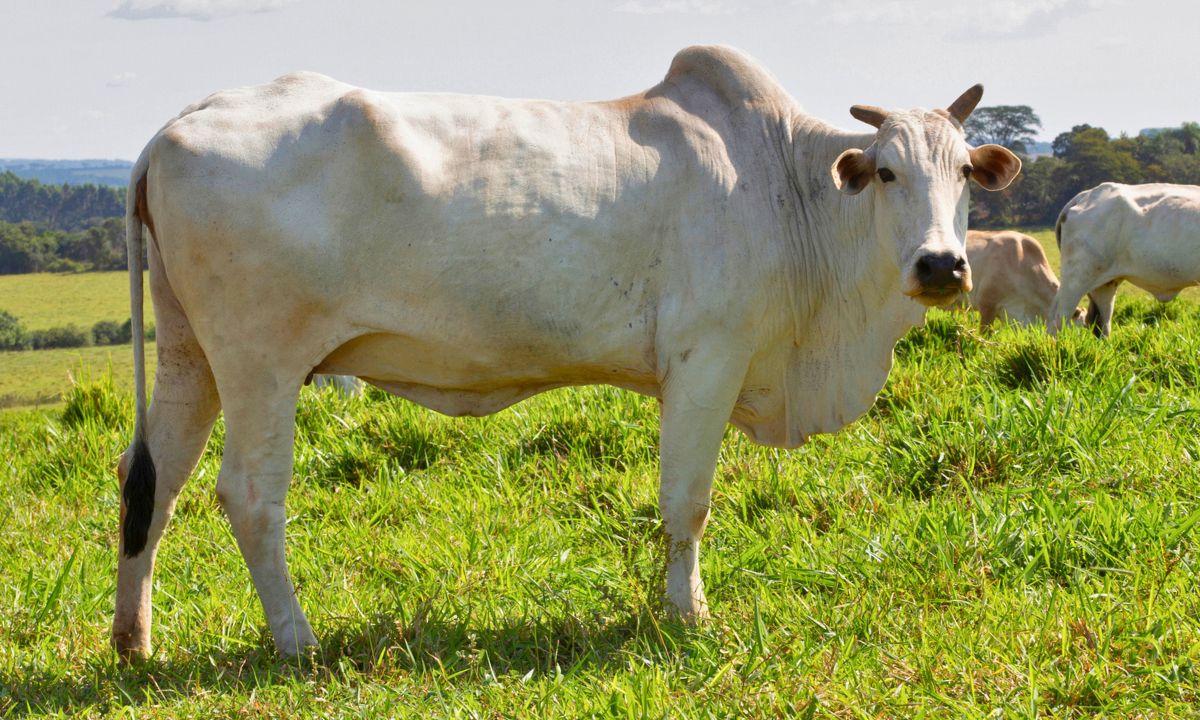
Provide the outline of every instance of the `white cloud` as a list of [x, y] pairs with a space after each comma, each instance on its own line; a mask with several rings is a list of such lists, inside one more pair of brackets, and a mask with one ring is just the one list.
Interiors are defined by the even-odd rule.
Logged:
[[106, 86], [114, 88], [119, 87], [123, 87], [129, 85], [137, 76], [135, 72], [126, 71], [113, 76], [106, 82]]
[[201, 21], [208, 21], [240, 14], [260, 13], [277, 11], [297, 0], [121, 0], [113, 9], [108, 12], [108, 16], [129, 20], [141, 20], [179, 18]]
[[872, 25], [917, 26], [953, 35], [974, 36], [997, 36], [1021, 34], [1038, 34], [1053, 27], [1062, 18], [1088, 13], [1114, 0], [998, 0], [991, 2], [966, 3], [956, 0], [843, 0], [837, 3], [826, 3], [819, 0], [797, 0], [796, 4], [804, 7], [832, 22], [845, 25]]
[[736, 11], [722, 0], [627, 0], [615, 8], [616, 12], [644, 15], [671, 14], [728, 15]]

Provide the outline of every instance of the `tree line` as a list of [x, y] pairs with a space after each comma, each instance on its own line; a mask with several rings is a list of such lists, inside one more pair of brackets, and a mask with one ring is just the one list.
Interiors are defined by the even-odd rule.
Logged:
[[48, 185], [35, 180], [23, 179], [10, 172], [0, 173], [0, 274], [15, 274], [36, 272], [73, 272], [95, 270], [120, 270], [127, 268], [124, 236], [124, 190], [91, 184], [79, 185]]
[[7, 171], [0, 174], [0, 221], [8, 223], [30, 222], [40, 227], [71, 232], [84, 230], [102, 219], [122, 216], [125, 205], [125, 190], [92, 184], [72, 185], [47, 185], [35, 180], [23, 179]]
[[15, 224], [0, 221], [0, 275], [40, 272], [66, 272], [122, 270], [127, 268], [125, 241], [125, 222], [121, 216], [97, 219], [92, 226], [77, 232], [42, 227], [29, 220]]
[[1004, 227], [1053, 225], [1062, 207], [1078, 193], [1104, 182], [1200, 184], [1200, 123], [1186, 122], [1177, 127], [1144, 131], [1135, 137], [1112, 137], [1102, 128], [1082, 124], [1058, 135], [1051, 144], [1052, 154], [1030, 159], [1027, 153], [1033, 143], [1033, 135], [1042, 123], [1029, 106], [997, 106], [977, 109], [965, 126], [971, 144], [997, 143], [1023, 155], [1023, 170], [1008, 188], [1000, 192], [977, 192], [972, 194], [970, 224], [976, 227]]

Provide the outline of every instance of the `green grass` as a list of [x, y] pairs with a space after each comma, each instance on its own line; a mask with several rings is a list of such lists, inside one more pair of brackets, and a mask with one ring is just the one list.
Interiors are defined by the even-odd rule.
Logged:
[[[0, 276], [0, 309], [14, 314], [28, 330], [38, 330], [72, 323], [87, 328], [102, 320], [123, 322], [130, 318], [129, 277], [125, 271], [67, 274], [44, 273]], [[154, 321], [148, 290], [145, 294], [148, 323]]]
[[214, 494], [224, 430], [221, 423], [183, 496], [157, 561], [154, 660], [128, 670], [117, 664], [106, 643], [113, 602], [118, 501], [112, 466], [130, 436], [131, 397], [101, 378], [71, 392], [63, 411], [0, 413], [0, 454], [9, 464], [0, 484], [0, 716], [113, 717], [517, 717], [1195, 717], [1200, 696], [1200, 549], [1195, 530], [1200, 517], [1200, 305], [1186, 300], [1161, 308], [1140, 297], [1121, 297], [1113, 337], [1102, 343], [1075, 327], [1053, 342], [1041, 330], [1006, 327], [980, 335], [975, 316], [937, 312], [898, 346], [896, 368], [874, 409], [847, 429], [788, 452], [759, 448], [731, 429], [723, 446], [702, 562], [713, 619], [699, 628], [680, 627], [661, 612], [662, 559], [656, 497], [657, 410], [653, 401], [606, 388], [555, 391], [485, 419], [449, 419], [373, 391], [354, 401], [304, 391], [298, 417], [295, 476], [289, 500], [288, 549], [301, 600], [322, 642], [319, 652], [291, 664], [276, 658], [258, 601]]
[[[0, 352], [0, 409], [35, 407], [54, 407], [61, 404], [63, 394], [69, 392], [74, 382], [82, 378], [96, 378], [108, 374], [110, 368], [117, 387], [126, 392], [132, 392], [133, 384], [132, 349], [130, 345], [9, 352]], [[147, 376], [153, 378], [156, 360], [156, 346], [150, 341], [146, 346]]]
[[[0, 309], [13, 313], [29, 331], [72, 324], [87, 328], [102, 320], [123, 322], [130, 317], [128, 273], [112, 272], [69, 274], [36, 274], [0, 276]], [[83, 375], [96, 377], [106, 372], [110, 364], [120, 389], [132, 389], [132, 350], [128, 346], [12, 352], [0, 352], [0, 408], [53, 406], [61, 402], [61, 396], [71, 388], [73, 378]], [[154, 377], [154, 343], [147, 345], [148, 375]], [[154, 323], [149, 291], [145, 295], [145, 311], [148, 325]]]

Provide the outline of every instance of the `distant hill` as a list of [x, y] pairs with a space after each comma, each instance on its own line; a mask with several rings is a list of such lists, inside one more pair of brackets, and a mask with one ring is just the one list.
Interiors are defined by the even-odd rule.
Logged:
[[1037, 141], [1026, 145], [1026, 152], [1029, 157], [1034, 158], [1041, 156], [1049, 156], [1053, 154], [1052, 144], [1049, 142]]
[[42, 184], [55, 185], [66, 183], [73, 185], [92, 184], [123, 188], [127, 186], [133, 162], [113, 159], [55, 160], [0, 158], [0, 173], [8, 171], [23, 179], [38, 179]]

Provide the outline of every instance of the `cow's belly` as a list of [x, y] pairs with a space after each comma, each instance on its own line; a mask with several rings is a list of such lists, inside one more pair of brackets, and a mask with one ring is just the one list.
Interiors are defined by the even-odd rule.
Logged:
[[1156, 257], [1144, 259], [1117, 279], [1126, 281], [1150, 293], [1157, 299], [1164, 302], [1171, 300], [1184, 289], [1200, 284], [1200, 268], [1191, 263], [1182, 263], [1180, 258]]
[[648, 347], [638, 348], [639, 343], [628, 343], [625, 351], [594, 347], [589, 359], [581, 359], [581, 350], [573, 347], [552, 347], [542, 343], [509, 342], [487, 346], [374, 331], [351, 339], [337, 348], [314, 368], [315, 372], [357, 376], [392, 393], [448, 415], [487, 415], [545, 390], [571, 385], [606, 384], [654, 395], [657, 387], [652, 350]]

